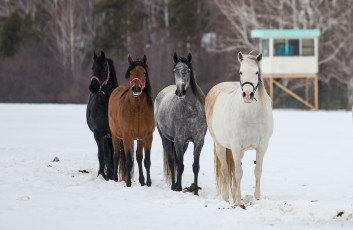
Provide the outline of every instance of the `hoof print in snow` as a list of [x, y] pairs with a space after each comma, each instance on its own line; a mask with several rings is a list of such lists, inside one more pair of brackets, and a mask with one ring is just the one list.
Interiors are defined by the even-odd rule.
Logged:
[[318, 202], [320, 200], [311, 200], [311, 202]]
[[22, 201], [26, 201], [30, 200], [30, 197], [28, 196], [22, 196], [24, 197], [20, 197], [15, 200], [19, 200]]
[[52, 167], [50, 164], [46, 167]]
[[339, 219], [337, 218], [341, 219], [343, 218], [347, 221], [351, 220], [353, 217], [352, 213], [350, 213], [347, 215], [346, 216], [344, 211], [341, 211], [337, 213], [333, 218], [334, 219]]
[[90, 173], [86, 170], [77, 170], [81, 173], [88, 173], [86, 174]]
[[337, 213], [336, 217], [341, 217], [344, 213], [345, 212], [341, 211]]
[[246, 210], [246, 206], [243, 204], [239, 205], [234, 205], [230, 207], [233, 209], [237, 209], [235, 208], [239, 207], [243, 209]]
[[52, 162], [59, 162], [60, 161], [58, 157], [55, 157]]
[[254, 201], [254, 197], [251, 195], [246, 195], [246, 196], [242, 198], [242, 200], [244, 204], [244, 205], [248, 206], [253, 205]]

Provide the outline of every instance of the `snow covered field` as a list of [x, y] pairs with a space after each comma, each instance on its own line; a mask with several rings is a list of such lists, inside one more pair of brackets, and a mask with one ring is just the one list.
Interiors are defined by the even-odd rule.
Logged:
[[[242, 182], [242, 195], [245, 202], [250, 199], [253, 204], [244, 209], [236, 207], [217, 198], [214, 180], [213, 155], [213, 143], [211, 137], [207, 134], [200, 161], [199, 185], [202, 189], [199, 196], [186, 193], [170, 191], [163, 179], [161, 140], [156, 130], [152, 148], [152, 165], [151, 169], [152, 187], [140, 187], [137, 172], [132, 188], [126, 188], [124, 183], [106, 182], [102, 177], [96, 177], [98, 166], [96, 143], [86, 124], [85, 115], [86, 105], [74, 105], [0, 104], [0, 229], [86, 229], [212, 229], [353, 229], [353, 144], [352, 112], [311, 112], [286, 110], [274, 111], [275, 130], [264, 162], [262, 182], [262, 198], [259, 202], [251, 200], [254, 190], [255, 178], [253, 173], [255, 156], [255, 151], [248, 151], [243, 160], [244, 175]], [[183, 176], [183, 187], [189, 186], [193, 180], [191, 144], [185, 156], [185, 170]], [[57, 156], [60, 162], [51, 162]], [[86, 170], [90, 173], [82, 173], [78, 170]]]

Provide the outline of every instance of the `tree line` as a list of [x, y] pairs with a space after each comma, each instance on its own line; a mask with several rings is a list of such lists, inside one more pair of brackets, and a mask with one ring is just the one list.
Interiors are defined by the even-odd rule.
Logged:
[[353, 50], [352, 36], [353, 2], [346, 1], [267, 0], [262, 1], [246, 0], [89, 0], [85, 1], [67, 0], [17, 0], [17, 1], [0, 1], [0, 78], [4, 86], [0, 94], [1, 102], [39, 102], [86, 103], [90, 80], [93, 51], [99, 52], [103, 50], [109, 58], [114, 59], [119, 85], [128, 83], [123, 77], [127, 67], [127, 58], [129, 54], [135, 59], [147, 54], [152, 86], [155, 95], [164, 87], [174, 82], [172, 73], [173, 65], [172, 53], [177, 52], [179, 56], [186, 56], [188, 52], [192, 53], [194, 67], [198, 83], [206, 94], [213, 85], [223, 81], [238, 80], [236, 55], [238, 51], [248, 52], [259, 49], [259, 42], [250, 37], [250, 30], [255, 29], [321, 29], [319, 53], [320, 61], [320, 88], [338, 87], [344, 89], [353, 89], [353, 79], [350, 72], [353, 65], [350, 56]]

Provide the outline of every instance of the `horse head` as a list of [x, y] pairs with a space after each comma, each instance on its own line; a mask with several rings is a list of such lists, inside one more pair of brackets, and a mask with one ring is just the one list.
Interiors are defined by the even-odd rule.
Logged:
[[260, 62], [262, 58], [262, 54], [261, 53], [255, 57], [256, 56], [248, 55], [243, 55], [240, 51], [238, 54], [238, 60], [240, 63], [240, 69], [239, 73], [240, 77], [240, 83], [242, 92], [242, 96], [245, 103], [252, 103], [253, 99], [256, 99], [255, 96], [256, 91], [260, 83], [262, 83], [261, 76], [260, 66]]
[[91, 92], [91, 93], [95, 93], [100, 92], [104, 94], [104, 92], [101, 88], [108, 82], [110, 76], [109, 71], [109, 65], [107, 60], [103, 51], [101, 51], [101, 55], [99, 56], [98, 57], [94, 51], [93, 61], [93, 65], [92, 68], [93, 74], [89, 88]]
[[134, 61], [133, 60], [129, 54], [128, 59], [129, 67], [126, 74], [126, 77], [129, 78], [130, 84], [130, 88], [134, 97], [138, 97], [142, 92], [148, 82], [147, 76], [148, 78], [147, 63], [147, 58], [145, 54], [140, 62], [140, 60]]
[[175, 65], [173, 70], [177, 89], [176, 89], [175, 93], [179, 99], [181, 99], [185, 98], [186, 92], [186, 91], [190, 86], [190, 80], [192, 72], [192, 64], [191, 66], [192, 57], [190, 53], [189, 53], [187, 58], [183, 58], [183, 57], [178, 58], [178, 56], [175, 52], [173, 57]]

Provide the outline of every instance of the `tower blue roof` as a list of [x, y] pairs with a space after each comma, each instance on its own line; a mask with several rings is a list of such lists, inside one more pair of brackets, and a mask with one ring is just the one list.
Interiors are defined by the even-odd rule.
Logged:
[[313, 37], [319, 37], [321, 33], [319, 29], [302, 30], [298, 29], [277, 30], [274, 29], [272, 30], [261, 29], [259, 30], [252, 30], [251, 33], [251, 37], [254, 38], [297, 38], [308, 37], [306, 38]]

